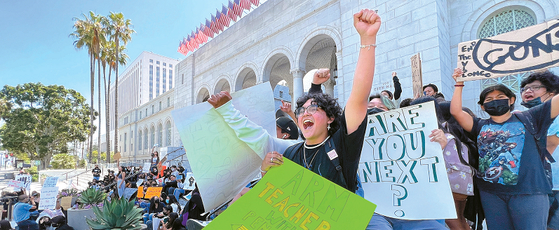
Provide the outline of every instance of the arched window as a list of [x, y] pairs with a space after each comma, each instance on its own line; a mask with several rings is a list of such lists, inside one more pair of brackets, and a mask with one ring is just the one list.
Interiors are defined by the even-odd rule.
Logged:
[[163, 132], [162, 128], [162, 124], [160, 123], [159, 122], [157, 129], [158, 129], [158, 133], [157, 144], [159, 144], [159, 146], [163, 146], [162, 143]]
[[155, 143], [155, 127], [153, 126], [151, 126], [151, 134], [150, 147], [153, 147]]
[[138, 146], [139, 150], [142, 150], [142, 141], [143, 135], [142, 137], [142, 132], [140, 129], [138, 136]]
[[165, 146], [170, 146], [171, 144], [171, 125], [170, 121], [167, 121], [165, 126], [166, 134], [166, 141]]
[[[478, 31], [478, 38], [486, 38], [531, 26], [536, 24], [536, 19], [532, 13], [525, 10], [507, 8], [493, 14], [484, 21]], [[480, 85], [482, 90], [490, 86], [498, 84], [503, 84], [512, 90], [517, 95], [517, 102], [520, 97], [520, 84], [523, 78], [527, 77], [530, 73], [526, 71], [525, 73], [515, 74], [498, 78], [486, 79], [480, 81]]]
[[123, 143], [124, 147], [124, 152], [128, 151], [127, 150], [127, 133], [124, 133], [124, 145]]
[[482, 26], [480, 28], [478, 34], [478, 38], [485, 38], [494, 36], [516, 30], [531, 26], [536, 24], [536, 19], [528, 12], [523, 10], [517, 9], [510, 9], [508, 10], [504, 10], [497, 14], [486, 19]]
[[148, 145], [149, 141], [148, 143], [148, 131], [147, 126], [144, 131], [144, 149], [148, 149], [149, 148]]

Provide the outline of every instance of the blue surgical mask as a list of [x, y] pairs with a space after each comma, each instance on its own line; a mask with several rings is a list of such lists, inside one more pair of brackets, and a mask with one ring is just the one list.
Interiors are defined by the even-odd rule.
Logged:
[[537, 97], [539, 98], [536, 98], [527, 102], [522, 102], [521, 105], [527, 108], [531, 108], [536, 106], [542, 104], [541, 97]]
[[166, 199], [166, 203], [169, 203], [169, 199]]

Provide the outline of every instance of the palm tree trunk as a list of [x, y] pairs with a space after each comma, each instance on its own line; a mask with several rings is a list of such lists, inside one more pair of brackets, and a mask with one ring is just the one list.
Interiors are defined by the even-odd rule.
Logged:
[[[116, 53], [116, 57], [115, 62], [116, 60], [115, 71], [115, 131], [114, 135], [115, 141], [114, 151], [115, 155], [118, 151], [118, 79], [118, 68], [120, 63], [119, 62], [119, 39], [118, 32], [115, 33]], [[110, 154], [108, 154], [107, 157], [109, 160], [109, 164], [110, 162]]]
[[99, 163], [101, 158], [101, 154], [100, 156], [101, 150], [101, 139], [100, 141], [101, 135], [101, 60], [99, 56], [98, 61], [98, 103], [98, 131], [97, 129], [98, 137], [98, 152], [97, 163]]
[[91, 99], [90, 116], [90, 120], [91, 124], [89, 137], [89, 147], [88, 152], [89, 156], [88, 158], [90, 163], [92, 159], [93, 134], [94, 118], [94, 89], [95, 85], [94, 78], [94, 73], [95, 61], [93, 52], [90, 56], [90, 70], [91, 78], [90, 76], [91, 88]]
[[109, 72], [108, 81], [106, 82], [105, 91], [105, 99], [106, 103], [105, 106], [106, 112], [105, 110], [106, 120], [106, 151], [107, 155], [106, 160], [107, 164], [110, 160], [110, 83], [112, 67], [109, 64]]

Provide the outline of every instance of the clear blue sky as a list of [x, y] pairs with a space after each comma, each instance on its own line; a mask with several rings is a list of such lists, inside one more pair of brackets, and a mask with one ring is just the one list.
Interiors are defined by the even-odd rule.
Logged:
[[[0, 87], [7, 85], [13, 86], [29, 82], [40, 82], [46, 85], [56, 84], [77, 90], [90, 101], [89, 61], [86, 49], [76, 50], [73, 44], [74, 39], [68, 36], [73, 32], [73, 17], [81, 18], [90, 11], [107, 16], [111, 12], [122, 12], [125, 18], [130, 19], [136, 32], [127, 46], [127, 53], [130, 58], [129, 64], [143, 51], [148, 51], [176, 59], [184, 59], [183, 55], [177, 52], [179, 41], [188, 35], [202, 22], [224, 4], [228, 4], [228, 0], [166, 0], [162, 1], [136, 0], [132, 1], [96, 0], [58, 0], [54, 1], [36, 0], [27, 0], [23, 1], [0, 1]], [[119, 68], [121, 73], [126, 69], [125, 65]]]

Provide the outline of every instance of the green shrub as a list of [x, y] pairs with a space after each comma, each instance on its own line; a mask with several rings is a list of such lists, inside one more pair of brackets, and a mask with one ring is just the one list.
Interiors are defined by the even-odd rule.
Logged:
[[141, 209], [135, 206], [133, 201], [129, 201], [125, 199], [112, 199], [110, 202], [105, 200], [102, 208], [96, 207], [98, 206], [93, 206], [93, 209], [96, 216], [96, 220], [90, 219], [86, 220], [87, 224], [94, 230], [109, 229], [128, 229], [133, 230], [141, 228], [142, 218]]

